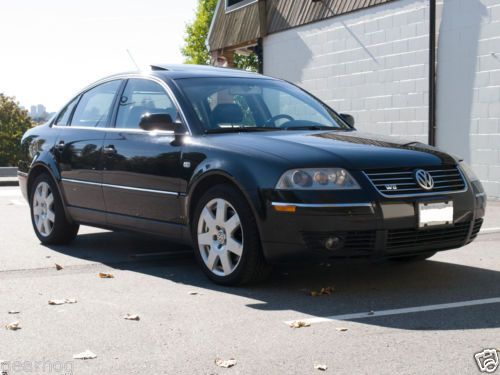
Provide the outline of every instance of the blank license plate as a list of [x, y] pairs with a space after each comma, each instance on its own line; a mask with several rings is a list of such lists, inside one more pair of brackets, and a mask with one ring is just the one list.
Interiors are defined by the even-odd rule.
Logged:
[[450, 202], [428, 203], [418, 203], [419, 223], [419, 227], [422, 228], [438, 225], [453, 224], [453, 215], [454, 211], [453, 207], [453, 203], [451, 200]]

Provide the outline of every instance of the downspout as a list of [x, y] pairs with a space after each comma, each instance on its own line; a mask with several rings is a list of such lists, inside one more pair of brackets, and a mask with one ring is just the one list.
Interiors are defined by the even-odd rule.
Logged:
[[429, 115], [428, 139], [429, 145], [434, 146], [436, 145], [436, 126], [437, 128], [436, 119], [437, 87], [436, 83], [437, 79], [436, 58], [436, 0], [430, 0], [430, 25], [429, 36], [430, 40], [429, 47]]
[[258, 73], [263, 74], [264, 72], [264, 56], [263, 39], [267, 34], [267, 5], [268, 5], [266, 0], [259, 0], [258, 4], [259, 18], [259, 37], [257, 40], [257, 45], [255, 49], [256, 54], [258, 59]]

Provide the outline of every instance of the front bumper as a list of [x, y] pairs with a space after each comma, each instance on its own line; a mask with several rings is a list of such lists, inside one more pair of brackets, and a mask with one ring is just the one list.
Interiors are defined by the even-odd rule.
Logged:
[[[375, 194], [364, 197], [369, 199], [355, 201], [331, 202], [324, 203], [327, 197], [323, 195], [323, 202], [289, 203], [295, 207], [295, 212], [276, 211], [276, 207], [284, 206], [288, 203], [277, 193], [267, 194], [265, 219], [260, 223], [264, 254], [270, 263], [294, 263], [308, 261], [312, 262], [338, 258], [367, 258], [376, 259], [409, 255], [446, 250], [461, 247], [474, 240], [480, 229], [485, 210], [486, 202], [484, 194], [472, 186], [466, 192], [428, 197], [409, 197], [402, 199], [387, 199]], [[438, 202], [453, 200], [454, 210], [453, 224], [431, 227], [427, 229], [418, 229], [418, 202]]]

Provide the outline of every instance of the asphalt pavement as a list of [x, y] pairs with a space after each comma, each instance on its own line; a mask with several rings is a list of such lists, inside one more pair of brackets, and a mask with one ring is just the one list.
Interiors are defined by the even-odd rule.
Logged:
[[[70, 245], [49, 247], [41, 245], [32, 231], [28, 207], [16, 187], [0, 187], [0, 361], [5, 361], [1, 368], [11, 374], [316, 374], [322, 372], [314, 365], [326, 365], [325, 374], [480, 374], [474, 355], [484, 349], [500, 349], [500, 202], [490, 202], [484, 229], [475, 242], [461, 249], [441, 253], [427, 261], [413, 264], [345, 262], [314, 266], [276, 269], [269, 281], [258, 286], [234, 288], [216, 286], [208, 281], [196, 264], [191, 249], [154, 237], [82, 227], [78, 239]], [[93, 352], [98, 358], [84, 360], [73, 359], [74, 355], [87, 350]], [[236, 363], [232, 368], [222, 368], [215, 363], [217, 358], [224, 360], [235, 359]], [[49, 305], [51, 299], [76, 299], [77, 303]], [[313, 297], [308, 292], [333, 287], [332, 293]], [[14, 331], [2, 327], [17, 320], [21, 329]], [[311, 326], [292, 328], [287, 323], [301, 321]], [[140, 321], [123, 319], [128, 314], [139, 314]], [[100, 278], [99, 273], [111, 273], [115, 278]], [[57, 271], [55, 263], [64, 268]]]

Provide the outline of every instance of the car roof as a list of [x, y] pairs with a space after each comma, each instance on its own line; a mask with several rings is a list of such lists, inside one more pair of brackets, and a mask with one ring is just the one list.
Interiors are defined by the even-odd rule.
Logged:
[[236, 69], [201, 65], [183, 64], [151, 64], [151, 70], [157, 74], [165, 76], [173, 79], [188, 78], [215, 77], [240, 77], [255, 78], [262, 77], [260, 74], [252, 72]]
[[130, 71], [112, 75], [98, 81], [107, 80], [117, 77], [118, 78], [122, 78], [129, 75], [152, 75], [160, 78], [171, 79], [196, 78], [214, 78], [221, 77], [244, 78], [250, 78], [273, 79], [257, 73], [237, 69], [187, 64], [151, 64], [149, 70], [137, 71]]

